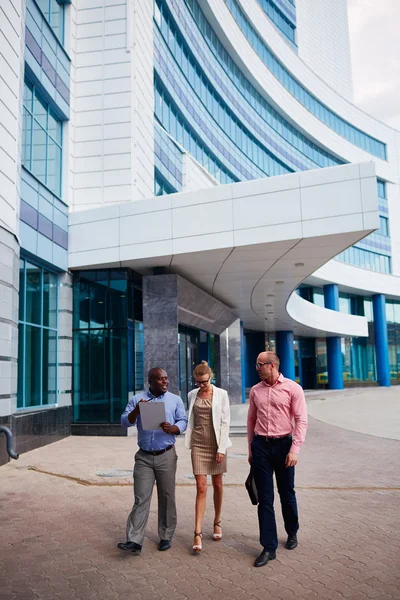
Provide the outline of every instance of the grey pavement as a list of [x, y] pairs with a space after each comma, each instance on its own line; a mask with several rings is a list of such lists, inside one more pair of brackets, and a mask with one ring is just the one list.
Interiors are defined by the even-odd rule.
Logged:
[[183, 438], [177, 440], [179, 458], [177, 479], [178, 525], [172, 549], [163, 553], [157, 551], [157, 504], [155, 491], [142, 556], [136, 557], [117, 551], [116, 544], [124, 539], [125, 521], [133, 500], [131, 469], [136, 437], [116, 438], [72, 437], [21, 456], [20, 460], [0, 468], [0, 511], [1, 533], [0, 556], [0, 600], [40, 599], [103, 600], [131, 597], [136, 600], [165, 599], [188, 600], [200, 596], [216, 600], [257, 598], [298, 599], [400, 599], [400, 496], [399, 441], [353, 431], [311, 418], [306, 441], [301, 453], [296, 478], [301, 525], [298, 548], [292, 552], [284, 549], [285, 536], [278, 503], [276, 503], [280, 544], [275, 561], [260, 569], [252, 567], [259, 550], [256, 509], [250, 503], [243, 485], [248, 469], [245, 437], [235, 437], [229, 454], [223, 510], [223, 539], [219, 542], [212, 542], [212, 492], [210, 488], [204, 528], [203, 551], [200, 556], [192, 556], [194, 499], [195, 490], [190, 465], [190, 453], [183, 448]]
[[389, 388], [379, 387], [346, 389], [340, 392], [320, 390], [307, 393], [308, 413], [317, 419], [327, 423], [351, 430], [386, 438], [400, 440], [400, 386], [387, 387]]

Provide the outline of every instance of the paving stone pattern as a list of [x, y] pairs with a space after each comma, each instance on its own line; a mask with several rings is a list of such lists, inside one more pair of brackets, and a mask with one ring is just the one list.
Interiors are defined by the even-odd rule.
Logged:
[[[280, 544], [275, 561], [260, 569], [253, 568], [254, 559], [260, 551], [256, 509], [250, 503], [242, 483], [247, 471], [245, 438], [235, 438], [228, 464], [230, 472], [225, 491], [222, 541], [212, 542], [212, 492], [210, 488], [204, 529], [203, 552], [198, 556], [192, 556], [194, 496], [194, 484], [187, 476], [190, 472], [190, 460], [182, 439], [178, 440], [179, 466], [177, 494], [178, 508], [178, 526], [171, 551], [157, 551], [157, 502], [154, 494], [144, 547], [140, 558], [120, 552], [115, 545], [124, 539], [125, 520], [133, 499], [129, 478], [106, 479], [96, 476], [97, 471], [129, 469], [136, 440], [132, 438], [90, 438], [72, 437], [23, 455], [20, 459], [0, 468], [0, 600], [74, 600], [155, 599], [182, 600], [200, 598], [220, 600], [273, 599], [283, 600], [318, 599], [383, 600], [400, 599], [400, 470], [398, 465], [400, 442], [352, 432], [319, 422], [311, 418], [309, 431], [297, 471], [298, 498], [301, 521], [298, 548], [293, 551], [284, 549], [285, 536], [278, 503], [277, 508]], [[69, 478], [74, 476], [92, 484], [100, 481], [108, 486], [82, 485]], [[56, 477], [28, 469], [29, 464], [64, 477]]]

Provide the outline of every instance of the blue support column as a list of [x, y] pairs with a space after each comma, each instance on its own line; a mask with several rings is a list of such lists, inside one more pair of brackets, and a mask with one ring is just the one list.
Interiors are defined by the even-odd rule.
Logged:
[[293, 331], [276, 331], [276, 353], [280, 360], [280, 370], [285, 377], [290, 379], [295, 380], [294, 343]]
[[389, 362], [388, 339], [386, 313], [385, 298], [384, 294], [377, 294], [372, 297], [373, 305], [374, 329], [375, 347], [377, 370], [377, 377], [380, 386], [390, 386], [390, 369]]
[[[343, 365], [341, 349], [341, 337], [326, 337], [327, 349], [328, 377], [328, 389], [343, 389], [344, 385], [343, 376]], [[339, 292], [337, 284], [329, 284], [324, 286], [324, 300], [325, 308], [337, 311], [339, 310]]]

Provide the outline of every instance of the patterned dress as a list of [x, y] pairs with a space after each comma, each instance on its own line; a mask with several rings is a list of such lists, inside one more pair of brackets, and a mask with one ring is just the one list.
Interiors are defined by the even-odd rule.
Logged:
[[194, 419], [194, 426], [191, 438], [191, 454], [193, 470], [194, 475], [213, 475], [225, 473], [227, 470], [227, 463], [226, 452], [223, 461], [218, 465], [216, 461], [217, 445], [212, 419], [212, 399], [204, 399], [197, 396], [193, 407]]

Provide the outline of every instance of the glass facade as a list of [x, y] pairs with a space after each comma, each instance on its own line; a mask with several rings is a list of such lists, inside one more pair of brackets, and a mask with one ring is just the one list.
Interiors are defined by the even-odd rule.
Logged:
[[[226, 0], [227, 5], [239, 27], [255, 51], [267, 67], [296, 99], [316, 117], [326, 125], [351, 143], [379, 158], [386, 160], [386, 145], [378, 140], [368, 135], [344, 120], [322, 103], [296, 80], [277, 58], [257, 33], [247, 18], [236, 0]], [[197, 4], [197, 0], [186, 0], [190, 5]]]
[[20, 264], [18, 356], [18, 392], [17, 407], [21, 409], [45, 405], [53, 405], [57, 403], [57, 376], [58, 360], [57, 353], [58, 335], [57, 331], [58, 321], [58, 275], [21, 257]]
[[297, 49], [295, 32], [296, 30], [296, 14], [294, 5], [288, 0], [285, 2], [281, 0], [258, 0], [259, 3], [264, 11], [274, 24], [290, 43], [293, 47]]
[[55, 0], [35, 0], [36, 4], [40, 9], [50, 26], [61, 43], [62, 45], [64, 42], [64, 4]]
[[164, 178], [157, 169], [155, 169], [154, 188], [154, 196], [160, 196], [174, 193], [178, 190], [173, 189], [171, 185]]
[[[156, 188], [155, 195], [162, 195], [162, 193], [172, 193], [172, 191], [182, 191], [182, 152], [177, 145], [166, 132], [165, 130], [156, 123], [154, 130], [154, 146], [155, 168], [156, 172], [155, 183]], [[165, 182], [164, 187], [165, 191], [161, 193], [158, 186], [161, 186], [161, 181]]]
[[360, 248], [353, 246], [341, 253], [336, 259], [342, 262], [348, 263], [354, 266], [365, 269], [377, 272], [389, 274], [391, 273], [391, 261], [390, 257], [377, 254], [373, 252], [360, 249]]
[[352, 247], [347, 249], [336, 257], [337, 260], [351, 264], [358, 267], [373, 271], [389, 274], [391, 273], [391, 243], [389, 230], [388, 213], [388, 205], [386, 193], [386, 183], [381, 180], [377, 180], [378, 202], [380, 225], [379, 229], [360, 241]]
[[61, 197], [62, 140], [62, 123], [48, 104], [30, 80], [26, 79], [24, 85], [22, 164], [57, 196]]
[[144, 335], [142, 317], [142, 297], [140, 280], [130, 271], [121, 269], [111, 270], [85, 271], [74, 273], [73, 368], [73, 388], [74, 422], [118, 423], [130, 396], [144, 389]]
[[196, 387], [193, 375], [193, 371], [196, 365], [203, 360], [207, 361], [214, 373], [213, 384], [218, 380], [219, 375], [216, 363], [215, 348], [215, 335], [206, 332], [201, 330], [182, 325], [179, 325], [178, 341], [179, 349], [179, 394], [187, 406], [187, 402], [188, 392]]
[[388, 330], [389, 360], [391, 384], [400, 384], [400, 302], [388, 300], [386, 300], [386, 315]]
[[[377, 381], [377, 374], [375, 354], [375, 347], [372, 298], [340, 292], [339, 297], [339, 310], [344, 313], [366, 317], [368, 324], [368, 337], [363, 338], [353, 337], [341, 337], [341, 349], [343, 365], [343, 375], [345, 387], [361, 385], [375, 385]], [[328, 382], [327, 352], [325, 339], [305, 338], [300, 338], [300, 347], [299, 361], [301, 366], [300, 377], [303, 387], [310, 389], [317, 387], [327, 387]], [[323, 288], [303, 286], [298, 289], [300, 296], [317, 305], [324, 307], [324, 299]], [[387, 315], [392, 314], [390, 307], [387, 303]], [[392, 355], [397, 357], [397, 346], [396, 350], [392, 349]], [[388, 330], [390, 336], [390, 319], [388, 315]], [[395, 371], [393, 361], [392, 377]]]
[[[220, 180], [218, 168], [228, 169], [236, 181], [250, 179], [325, 166], [332, 166], [343, 162], [320, 148], [284, 119], [276, 110], [272, 108], [243, 75], [227, 53], [196, 3], [188, 3], [192, 11], [188, 11], [184, 2], [157, 0], [155, 7], [155, 72], [175, 107], [174, 114], [179, 110], [186, 120], [186, 127], [201, 134], [200, 144], [207, 146], [206, 154], [211, 154], [223, 164], [216, 165], [214, 159], [210, 165], [210, 172]], [[184, 130], [181, 124], [176, 132], [175, 117], [171, 125], [167, 116], [163, 119], [160, 115], [161, 107], [156, 104], [156, 115], [167, 131], [193, 155], [199, 146]], [[207, 169], [209, 157], [196, 157]], [[203, 35], [196, 29], [196, 24], [204, 28]], [[156, 83], [156, 95], [160, 91]]]

